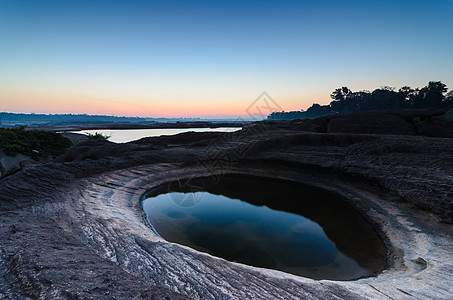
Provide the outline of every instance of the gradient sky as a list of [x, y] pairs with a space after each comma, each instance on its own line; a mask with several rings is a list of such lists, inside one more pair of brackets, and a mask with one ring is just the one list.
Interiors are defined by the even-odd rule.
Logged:
[[384, 85], [422, 87], [430, 81], [442, 81], [453, 90], [453, 0], [369, 1], [188, 1], [91, 0], [0, 0], [0, 111], [16, 112], [109, 114], [135, 116], [187, 116], [244, 115], [248, 106], [265, 90], [285, 111], [306, 109], [313, 103], [328, 104], [331, 100], [328, 95], [337, 87], [347, 86], [353, 90], [372, 90]]

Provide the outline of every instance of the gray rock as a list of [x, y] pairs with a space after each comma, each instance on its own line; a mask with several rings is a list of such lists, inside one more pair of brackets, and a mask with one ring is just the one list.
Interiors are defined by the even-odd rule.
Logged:
[[38, 163], [35, 161], [29, 156], [21, 154], [18, 154], [14, 156], [10, 156], [5, 154], [1, 148], [0, 150], [0, 178], [1, 178], [7, 175], [18, 171], [24, 168], [32, 166], [36, 164]]
[[[453, 268], [452, 190], [453, 182], [453, 139], [415, 136], [303, 132], [275, 123], [255, 126], [238, 133], [182, 134], [174, 137], [150, 138], [126, 144], [99, 142], [76, 145], [54, 162], [27, 169], [0, 180], [0, 296], [13, 299], [142, 299], [407, 299], [447, 299], [452, 296], [451, 275]], [[194, 176], [221, 176], [228, 173], [272, 177], [309, 184], [337, 193], [363, 214], [376, 229], [388, 247], [388, 266], [383, 272], [370, 277], [352, 281], [314, 280], [284, 273], [226, 261], [164, 240], [154, 234], [147, 225], [140, 207], [140, 199], [149, 189], [175, 179], [188, 180]]]

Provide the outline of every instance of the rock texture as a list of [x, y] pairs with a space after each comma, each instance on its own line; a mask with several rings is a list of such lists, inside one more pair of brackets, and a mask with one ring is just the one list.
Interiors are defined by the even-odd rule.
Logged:
[[[453, 189], [453, 140], [449, 138], [427, 137], [416, 135], [381, 135], [332, 132], [334, 126], [325, 133], [314, 132], [289, 122], [255, 124], [237, 133], [188, 133], [170, 137], [148, 138], [125, 144], [115, 144], [107, 142], [88, 142], [75, 146], [54, 162], [26, 169], [0, 181], [0, 298], [15, 299], [188, 299], [426, 299], [430, 298], [449, 299], [453, 293], [451, 285], [453, 269], [452, 211]], [[229, 173], [271, 177], [311, 184], [339, 194], [354, 206], [373, 224], [388, 246], [388, 265], [386, 270], [374, 276], [353, 281], [317, 281], [276, 271], [257, 268], [230, 262], [178, 245], [169, 243], [156, 236], [148, 227], [140, 208], [140, 199], [149, 189], [175, 179], [186, 183], [196, 176], [222, 176]]]
[[453, 122], [440, 118], [446, 111], [438, 110], [415, 110], [375, 111], [356, 113], [335, 114], [329, 115], [315, 119], [309, 119], [286, 121], [268, 121], [264, 123], [283, 128], [287, 128], [322, 133], [340, 133], [369, 134], [414, 135], [438, 137], [453, 137]]
[[8, 175], [34, 165], [39, 164], [39, 162], [34, 160], [30, 157], [22, 154], [18, 154], [14, 156], [6, 155], [0, 148], [0, 179]]

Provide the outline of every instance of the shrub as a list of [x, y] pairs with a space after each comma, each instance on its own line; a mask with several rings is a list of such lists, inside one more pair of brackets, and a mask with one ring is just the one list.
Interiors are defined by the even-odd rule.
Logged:
[[107, 140], [111, 137], [109, 135], [105, 135], [101, 133], [95, 132], [94, 134], [88, 133], [87, 136], [89, 140]]
[[53, 132], [48, 132], [40, 130], [27, 130], [23, 127], [19, 127], [17, 128], [0, 128], [0, 146], [7, 155], [15, 155], [19, 153], [27, 155], [31, 155], [37, 151], [40, 155], [49, 156], [57, 156], [65, 152], [65, 150], [71, 146], [72, 142], [68, 139], [57, 133]]
[[442, 117], [443, 118], [449, 121], [453, 121], [453, 109], [451, 109], [445, 113]]
[[426, 125], [426, 120], [423, 118], [417, 117], [412, 120], [412, 121], [415, 126], [421, 126]]

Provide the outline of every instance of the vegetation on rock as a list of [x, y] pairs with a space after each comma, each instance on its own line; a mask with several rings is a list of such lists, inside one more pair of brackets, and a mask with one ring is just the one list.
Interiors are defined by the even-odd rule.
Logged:
[[107, 140], [111, 137], [109, 135], [105, 135], [101, 133], [95, 132], [94, 134], [88, 133], [87, 136], [89, 140]]
[[443, 118], [450, 121], [453, 121], [453, 108], [451, 109], [445, 113], [442, 117]]
[[0, 128], [0, 148], [8, 155], [15, 155], [19, 153], [32, 156], [32, 155], [57, 156], [65, 152], [66, 149], [72, 146], [72, 142], [68, 139], [57, 133], [38, 130], [27, 130], [23, 127], [16, 128]]

